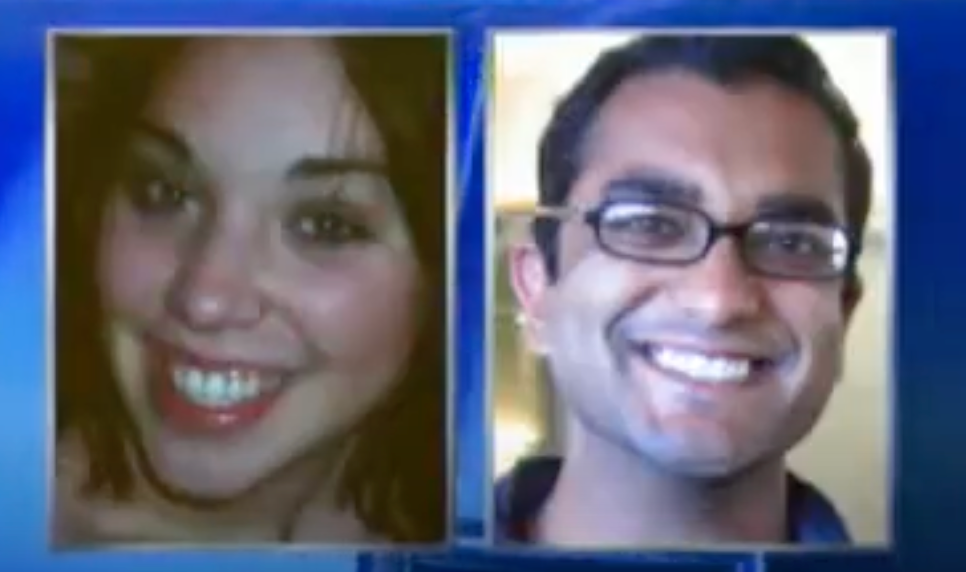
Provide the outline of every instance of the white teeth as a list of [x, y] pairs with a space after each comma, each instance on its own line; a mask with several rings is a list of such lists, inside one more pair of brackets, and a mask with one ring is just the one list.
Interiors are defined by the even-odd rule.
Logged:
[[276, 388], [281, 381], [277, 378], [265, 378], [237, 371], [225, 372], [211, 372], [184, 367], [174, 369], [173, 379], [179, 392], [195, 404], [207, 407], [229, 407], [257, 397]]
[[212, 373], [208, 375], [208, 380], [206, 384], [206, 394], [209, 401], [215, 404], [220, 404], [223, 398], [228, 398], [225, 378], [220, 374]]
[[752, 367], [751, 360], [710, 356], [701, 353], [658, 346], [654, 346], [651, 355], [654, 362], [662, 368], [679, 373], [699, 382], [714, 383], [733, 383], [745, 380], [750, 374]]

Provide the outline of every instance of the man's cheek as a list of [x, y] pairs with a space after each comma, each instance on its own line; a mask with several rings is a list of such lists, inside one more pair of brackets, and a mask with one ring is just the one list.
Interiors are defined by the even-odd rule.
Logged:
[[610, 324], [626, 304], [627, 280], [612, 261], [600, 256], [589, 255], [562, 275], [556, 287], [548, 295], [548, 332], [557, 351], [564, 352], [565, 360], [582, 369], [590, 366], [599, 369], [610, 362], [609, 343], [607, 337]]
[[558, 382], [568, 386], [565, 391], [580, 395], [575, 397], [585, 402], [600, 400], [614, 376], [614, 358], [606, 335], [608, 314], [601, 307], [588, 305], [587, 301], [561, 296], [554, 300], [553, 321], [547, 326], [556, 370], [554, 374]]
[[842, 373], [844, 362], [844, 347], [845, 343], [844, 330], [841, 322], [827, 322], [816, 329], [815, 339], [813, 341], [815, 357], [815, 371], [812, 376], [817, 375], [823, 378], [838, 381]]
[[797, 395], [814, 391], [822, 393], [828, 390], [827, 386], [841, 375], [843, 363], [843, 345], [845, 341], [845, 323], [839, 302], [817, 297], [811, 300], [798, 300], [796, 304], [788, 304], [783, 319], [787, 324], [791, 324], [795, 334], [802, 366], [789, 380], [787, 390]]
[[578, 309], [583, 313], [598, 316], [612, 316], [618, 313], [632, 295], [635, 283], [635, 274], [633, 265], [616, 260], [601, 253], [594, 252], [587, 255], [568, 270], [566, 274], [561, 276], [558, 301], [559, 306], [571, 306], [571, 311]]

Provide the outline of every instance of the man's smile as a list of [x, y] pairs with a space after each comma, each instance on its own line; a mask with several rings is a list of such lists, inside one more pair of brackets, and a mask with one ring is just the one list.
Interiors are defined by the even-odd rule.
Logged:
[[667, 342], [648, 341], [629, 343], [628, 348], [632, 358], [642, 360], [649, 368], [664, 374], [677, 381], [708, 386], [736, 386], [748, 384], [763, 379], [765, 375], [773, 371], [779, 362], [761, 352], [738, 351], [733, 349]]

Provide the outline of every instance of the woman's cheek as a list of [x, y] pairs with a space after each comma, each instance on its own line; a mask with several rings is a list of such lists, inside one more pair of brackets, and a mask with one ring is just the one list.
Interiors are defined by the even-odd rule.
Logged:
[[408, 356], [417, 334], [420, 300], [419, 272], [415, 261], [410, 258], [361, 253], [356, 257], [336, 266], [318, 270], [312, 286], [306, 286], [298, 297], [301, 301], [298, 308], [294, 308], [302, 318], [310, 339], [317, 340], [321, 350], [356, 368], [397, 367]]

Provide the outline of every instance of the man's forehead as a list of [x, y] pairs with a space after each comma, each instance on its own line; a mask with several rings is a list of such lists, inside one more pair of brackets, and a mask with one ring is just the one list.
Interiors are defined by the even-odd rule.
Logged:
[[769, 116], [815, 124], [827, 130], [831, 127], [819, 106], [805, 95], [768, 77], [754, 76], [728, 81], [721, 81], [687, 69], [673, 68], [630, 76], [623, 80], [603, 103], [600, 115], [655, 114], [682, 119], [678, 114], [702, 110], [709, 114], [715, 112], [722, 121], [744, 115]]
[[[794, 91], [767, 80], [751, 80], [741, 83], [724, 85], [686, 71], [668, 71], [633, 77], [622, 83], [602, 106], [583, 148], [583, 175], [596, 180], [596, 190], [583, 188], [575, 189], [582, 194], [598, 195], [605, 180], [641, 171], [659, 172], [666, 179], [675, 180], [713, 196], [723, 191], [755, 203], [761, 196], [788, 193], [812, 195], [823, 200], [841, 217], [844, 209], [843, 179], [840, 148], [832, 126], [819, 107]], [[584, 196], [593, 201], [597, 196]]]

